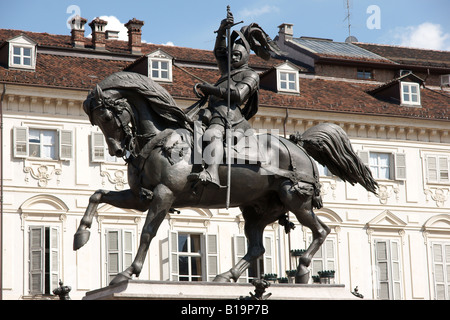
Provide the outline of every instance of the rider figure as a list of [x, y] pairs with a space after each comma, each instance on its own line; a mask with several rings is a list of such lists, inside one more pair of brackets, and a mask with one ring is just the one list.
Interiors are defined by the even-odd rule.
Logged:
[[[212, 114], [209, 127], [204, 133], [203, 140], [209, 142], [208, 149], [213, 150], [206, 160], [203, 156], [208, 167], [199, 173], [192, 174], [197, 178], [204, 182], [210, 182], [220, 187], [220, 181], [218, 171], [219, 166], [223, 159], [224, 152], [223, 139], [230, 120], [233, 130], [239, 129], [245, 131], [251, 128], [247, 121], [257, 112], [258, 104], [259, 75], [253, 70], [248, 67], [248, 62], [250, 54], [250, 46], [245, 38], [240, 32], [234, 31], [231, 37], [232, 41], [229, 45], [232, 46], [231, 62], [230, 83], [228, 83], [228, 51], [226, 37], [226, 30], [234, 24], [232, 13], [228, 11], [227, 18], [222, 21], [218, 30], [215, 44], [214, 53], [220, 71], [222, 75], [215, 85], [205, 83], [196, 85], [204, 94], [209, 95], [209, 109]], [[230, 113], [227, 115], [228, 107], [228, 88], [230, 88]], [[247, 102], [243, 110], [239, 107]], [[237, 37], [241, 38], [236, 41]]]

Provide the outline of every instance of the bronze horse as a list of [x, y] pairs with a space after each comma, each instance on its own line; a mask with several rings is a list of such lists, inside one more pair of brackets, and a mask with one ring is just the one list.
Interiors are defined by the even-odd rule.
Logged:
[[[227, 190], [190, 181], [188, 177], [198, 166], [193, 160], [193, 123], [183, 110], [179, 109], [167, 91], [147, 77], [135, 73], [119, 72], [106, 78], [93, 89], [84, 103], [84, 109], [93, 124], [99, 126], [104, 134], [111, 156], [127, 156], [129, 190], [119, 191], [98, 190], [90, 197], [88, 206], [74, 237], [74, 250], [80, 249], [88, 240], [91, 224], [98, 205], [104, 203], [123, 208], [148, 211], [141, 235], [139, 248], [132, 264], [112, 280], [110, 284], [133, 278], [132, 274], [139, 276], [150, 244], [167, 213], [174, 208], [192, 207], [207, 208], [224, 208]], [[267, 225], [278, 220], [288, 233], [293, 224], [286, 221], [286, 214], [292, 211], [301, 224], [311, 229], [313, 236], [313, 241], [300, 259], [296, 277], [296, 283], [307, 283], [309, 279], [309, 266], [312, 258], [331, 230], [313, 213], [313, 207], [321, 208], [320, 188], [316, 166], [310, 156], [329, 168], [332, 173], [353, 184], [359, 183], [369, 191], [375, 193], [377, 186], [369, 170], [355, 154], [345, 133], [339, 126], [332, 124], [320, 124], [291, 139], [265, 134], [258, 135], [259, 143], [265, 146], [268, 166], [248, 162], [231, 165], [231, 198], [230, 207], [239, 207], [245, 220], [245, 232], [248, 242], [248, 250], [245, 256], [227, 272], [217, 275], [214, 281], [236, 281], [249, 266], [252, 261], [264, 254], [263, 231]], [[219, 171], [221, 181], [227, 181], [227, 165], [223, 164]]]

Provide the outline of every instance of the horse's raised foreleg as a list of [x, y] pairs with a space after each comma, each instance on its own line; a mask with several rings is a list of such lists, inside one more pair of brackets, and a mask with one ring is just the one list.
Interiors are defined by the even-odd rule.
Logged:
[[300, 194], [291, 187], [292, 183], [287, 183], [281, 188], [280, 197], [288, 210], [294, 213], [299, 223], [308, 228], [312, 231], [313, 240], [309, 246], [300, 258], [295, 281], [297, 283], [308, 283], [309, 279], [309, 270], [308, 268], [312, 260], [312, 258], [325, 240], [331, 229], [321, 221], [319, 219], [312, 210], [312, 197], [308, 194]]
[[117, 191], [97, 190], [89, 199], [89, 204], [86, 210], [74, 237], [73, 249], [77, 250], [88, 242], [90, 233], [88, 229], [91, 227], [93, 218], [99, 204], [102, 203], [107, 203], [120, 208], [129, 209], [134, 209], [144, 211], [148, 209], [151, 199], [142, 197], [132, 192], [131, 190]]
[[139, 276], [147, 254], [151, 241], [155, 236], [159, 227], [172, 205], [175, 198], [171, 190], [163, 184], [159, 184], [153, 191], [153, 199], [150, 205], [144, 225], [142, 230], [139, 247], [135, 258], [131, 266], [116, 276], [110, 283], [110, 285], [121, 282], [122, 281], [131, 279], [133, 274]]

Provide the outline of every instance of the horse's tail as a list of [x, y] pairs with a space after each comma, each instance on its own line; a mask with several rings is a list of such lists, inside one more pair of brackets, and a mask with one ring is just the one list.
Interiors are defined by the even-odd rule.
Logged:
[[290, 136], [290, 140], [303, 147], [308, 153], [312, 157], [322, 165], [327, 167], [332, 173], [340, 178], [344, 181], [347, 181], [353, 185], [357, 183], [361, 184], [365, 189], [375, 194], [378, 185], [372, 176], [370, 169], [365, 165], [354, 151], [349, 140], [347, 135], [341, 127], [337, 125], [329, 123], [322, 123], [307, 130], [302, 134], [298, 133]]

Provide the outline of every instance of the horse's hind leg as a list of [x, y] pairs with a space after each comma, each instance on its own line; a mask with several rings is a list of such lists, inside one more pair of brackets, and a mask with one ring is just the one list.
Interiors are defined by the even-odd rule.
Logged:
[[248, 248], [247, 252], [243, 258], [239, 260], [237, 264], [228, 271], [224, 273], [217, 275], [213, 282], [229, 282], [232, 280], [237, 281], [240, 276], [245, 272], [252, 262], [264, 254], [265, 250], [263, 243], [263, 234], [265, 226], [268, 224], [261, 220], [262, 217], [256, 213], [254, 207], [245, 207], [242, 211], [245, 221], [245, 225], [244, 229], [246, 237], [248, 241]]
[[313, 240], [299, 260], [299, 264], [297, 268], [296, 283], [307, 283], [309, 279], [309, 272], [308, 268], [314, 255], [325, 240], [330, 231], [329, 227], [324, 224], [314, 213], [312, 210], [312, 196], [308, 193], [302, 194], [292, 188], [292, 183], [289, 182], [284, 184], [281, 189], [280, 197], [287, 209], [295, 214], [299, 223], [309, 228], [312, 232]]

